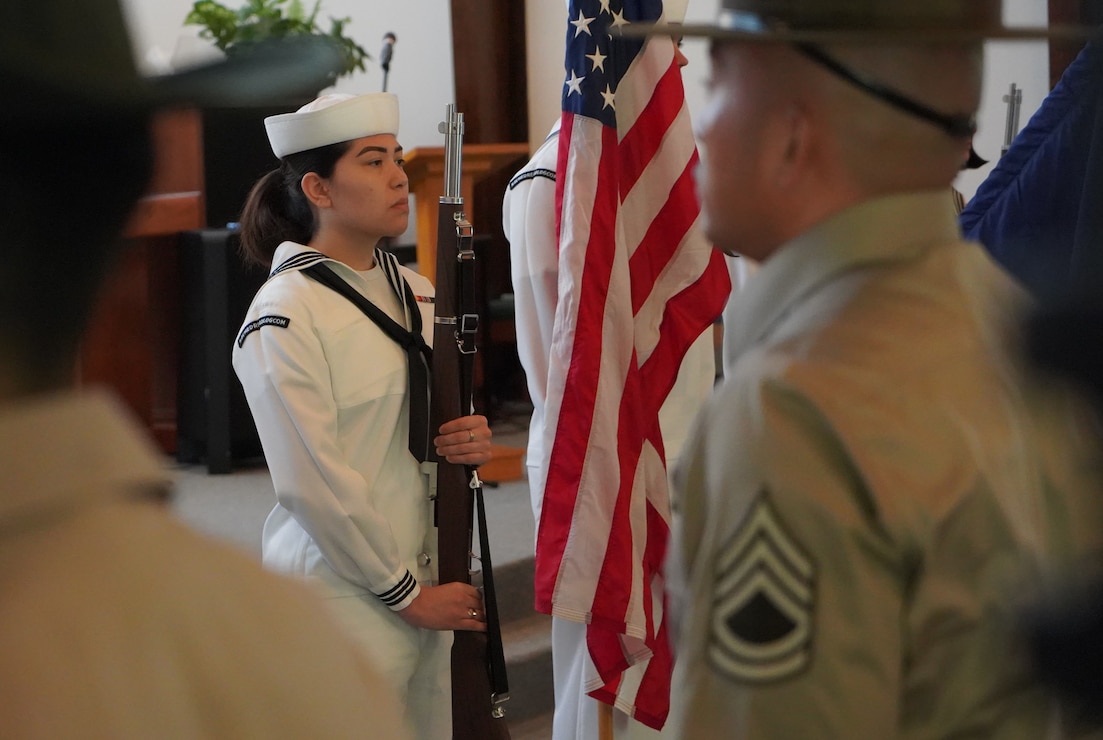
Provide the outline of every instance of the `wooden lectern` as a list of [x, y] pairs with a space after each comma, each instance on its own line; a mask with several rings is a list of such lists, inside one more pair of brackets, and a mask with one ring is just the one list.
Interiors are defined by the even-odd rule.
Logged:
[[[418, 271], [432, 281], [436, 279], [436, 244], [438, 204], [444, 189], [444, 147], [419, 147], [405, 154], [405, 168], [410, 182], [410, 192], [416, 197], [416, 250]], [[465, 144], [462, 149], [461, 191], [466, 215], [479, 231], [473, 208], [474, 185], [488, 175], [512, 163], [520, 165], [530, 152], [527, 143], [501, 143], [497, 144]]]

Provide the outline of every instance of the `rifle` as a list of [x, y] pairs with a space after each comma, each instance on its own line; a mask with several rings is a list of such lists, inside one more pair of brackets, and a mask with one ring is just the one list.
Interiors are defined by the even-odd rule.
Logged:
[[1008, 107], [1005, 128], [1005, 135], [1004, 144], [1001, 150], [1001, 155], [1006, 154], [1010, 147], [1019, 130], [1020, 114], [1022, 99], [1022, 90], [1017, 87], [1016, 83], [1011, 83], [1008, 95], [1003, 96], [1003, 101], [1007, 103]]
[[[442, 583], [457, 581], [471, 583], [473, 553], [474, 505], [478, 503], [481, 571], [487, 632], [455, 631], [451, 657], [453, 740], [509, 740], [502, 705], [509, 697], [487, 534], [481, 485], [475, 468], [436, 459], [436, 513], [438, 528], [439, 577]], [[473, 229], [464, 214], [460, 183], [462, 155], [463, 115], [448, 104], [445, 120], [438, 129], [446, 136], [444, 193], [439, 200], [437, 244], [436, 294], [432, 371], [431, 429], [437, 429], [444, 422], [471, 413], [473, 390], [473, 361], [478, 320], [474, 289]]]

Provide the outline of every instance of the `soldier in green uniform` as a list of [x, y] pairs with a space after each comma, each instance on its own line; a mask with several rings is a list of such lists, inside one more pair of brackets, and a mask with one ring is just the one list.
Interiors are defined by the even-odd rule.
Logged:
[[1084, 440], [1075, 423], [1070, 398], [1033, 387], [1019, 366], [1012, 333], [1027, 297], [977, 246], [961, 240], [948, 190], [969, 148], [980, 95], [984, 38], [1047, 35], [1049, 29], [1007, 29], [997, 0], [723, 0], [716, 25], [659, 28], [659, 32], [712, 36], [708, 105], [696, 119], [703, 164], [697, 174], [707, 234], [719, 248], [761, 261], [761, 269], [734, 300], [730, 377], [702, 414], [676, 474], [674, 539], [668, 569], [678, 639], [671, 719], [676, 735], [693, 738], [1044, 738], [1056, 725], [1049, 699], [1034, 682], [1016, 641], [1015, 614], [1048, 569], [1086, 552], [1097, 517], [1086, 512], [1095, 494], [1082, 471]]

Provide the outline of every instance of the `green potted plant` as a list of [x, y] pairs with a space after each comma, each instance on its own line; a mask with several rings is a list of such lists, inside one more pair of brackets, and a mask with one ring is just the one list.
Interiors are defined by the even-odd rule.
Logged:
[[350, 18], [330, 18], [330, 29], [324, 32], [316, 23], [322, 0], [316, 1], [311, 12], [306, 15], [301, 0], [246, 0], [245, 4], [235, 10], [215, 0], [196, 0], [184, 24], [200, 26], [199, 37], [212, 41], [216, 47], [229, 55], [245, 50], [251, 45], [268, 39], [302, 35], [321, 36], [334, 44], [341, 54], [342, 66], [337, 72], [337, 78], [358, 71], [365, 71], [365, 61], [371, 58], [367, 51], [344, 32]]

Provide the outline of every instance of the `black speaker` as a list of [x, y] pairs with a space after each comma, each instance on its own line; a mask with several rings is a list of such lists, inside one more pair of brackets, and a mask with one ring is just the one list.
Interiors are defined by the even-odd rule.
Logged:
[[279, 106], [204, 108], [202, 112], [204, 177], [207, 226], [218, 229], [237, 221], [247, 196], [253, 185], [260, 177], [279, 166], [279, 162], [271, 150], [264, 127], [264, 117], [295, 111], [300, 103], [289, 103]]
[[206, 461], [209, 473], [230, 473], [234, 461], [260, 457], [261, 446], [242, 388], [231, 366], [232, 345], [254, 295], [268, 277], [265, 269], [244, 264], [238, 252], [237, 231], [226, 229], [205, 229], [182, 232], [180, 236], [181, 346], [177, 388], [177, 460], [186, 463]]

